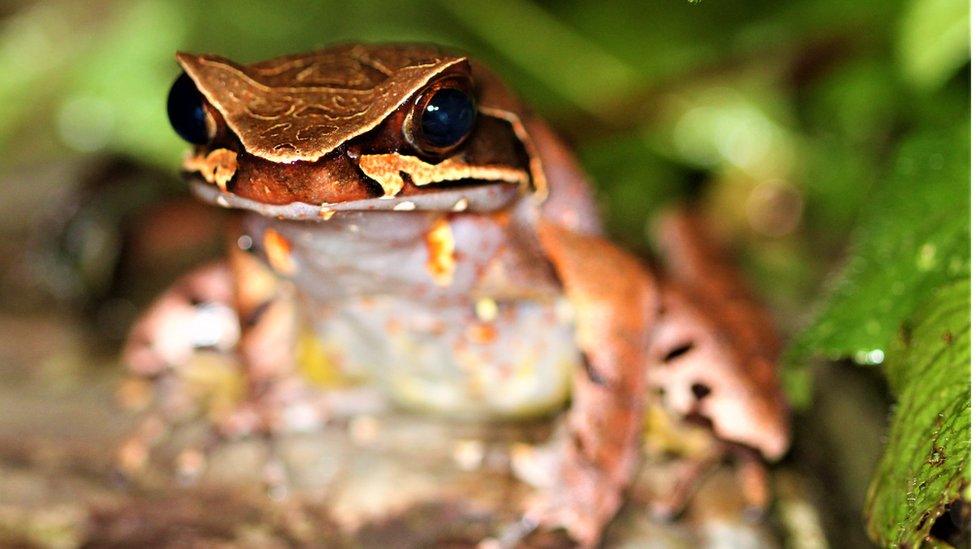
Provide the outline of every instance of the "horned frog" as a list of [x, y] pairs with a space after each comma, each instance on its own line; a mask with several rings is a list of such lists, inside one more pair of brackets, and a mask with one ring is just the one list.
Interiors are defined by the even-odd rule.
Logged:
[[595, 545], [616, 512], [642, 458], [642, 439], [651, 409], [706, 425], [716, 441], [771, 460], [782, 456], [788, 445], [787, 414], [774, 369], [779, 344], [765, 312], [749, 299], [734, 271], [718, 260], [693, 213], [673, 214], [661, 224], [667, 279], [604, 238], [588, 180], [565, 145], [487, 69], [469, 58], [430, 46], [349, 44], [243, 66], [214, 55], [177, 54], [182, 70], [169, 95], [169, 115], [176, 132], [194, 147], [182, 166], [195, 196], [209, 203], [241, 211], [226, 260], [191, 273], [160, 297], [134, 326], [123, 356], [134, 376], [160, 384], [202, 346], [233, 347], [246, 380], [245, 397], [227, 413], [211, 419], [215, 433], [236, 436], [312, 428], [338, 415], [315, 398], [323, 389], [304, 380], [298, 365], [310, 352], [356, 384], [374, 387], [390, 405], [472, 421], [550, 415], [562, 425], [551, 446], [555, 460], [520, 521], [530, 529], [564, 529], [582, 545]]

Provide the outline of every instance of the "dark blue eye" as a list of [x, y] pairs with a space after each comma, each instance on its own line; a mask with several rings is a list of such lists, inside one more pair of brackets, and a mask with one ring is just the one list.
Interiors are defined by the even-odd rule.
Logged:
[[455, 146], [465, 139], [473, 128], [476, 116], [476, 110], [470, 95], [461, 89], [444, 87], [439, 89], [428, 95], [418, 105], [420, 110], [416, 112], [415, 116], [419, 115], [419, 126], [416, 138], [417, 144], [426, 149], [441, 150]]
[[186, 73], [181, 73], [174, 83], [169, 92], [167, 103], [168, 117], [173, 128], [181, 138], [191, 143], [201, 145], [207, 144], [211, 138], [207, 123], [207, 115], [204, 104], [204, 99], [194, 83]]

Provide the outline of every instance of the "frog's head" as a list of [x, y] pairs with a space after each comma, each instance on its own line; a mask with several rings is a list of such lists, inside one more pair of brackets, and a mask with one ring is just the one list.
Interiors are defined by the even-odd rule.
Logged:
[[242, 66], [216, 56], [179, 53], [176, 57], [185, 71], [174, 83], [167, 105], [174, 130], [195, 146], [183, 167], [192, 178], [194, 191], [208, 201], [290, 219], [328, 218], [337, 210], [495, 210], [525, 192], [545, 192], [544, 175], [523, 125], [520, 106], [492, 75], [463, 56], [448, 54], [429, 46], [381, 45], [343, 45], [324, 50]]

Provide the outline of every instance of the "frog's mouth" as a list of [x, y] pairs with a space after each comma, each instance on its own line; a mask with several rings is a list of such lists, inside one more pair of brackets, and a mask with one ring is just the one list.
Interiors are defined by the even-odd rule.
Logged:
[[225, 191], [206, 181], [198, 174], [188, 174], [192, 193], [203, 201], [227, 208], [250, 210], [265, 216], [295, 220], [327, 220], [338, 212], [351, 211], [417, 211], [472, 212], [479, 213], [497, 211], [510, 205], [522, 194], [519, 186], [515, 184], [487, 183], [475, 180], [459, 180], [435, 192], [409, 196], [379, 197], [316, 205], [298, 201], [285, 204], [270, 204]]
[[215, 148], [200, 147], [184, 160], [183, 170], [193, 183], [194, 193], [205, 200], [227, 207], [240, 208], [289, 219], [325, 218], [338, 211], [392, 211], [429, 210], [451, 212], [497, 210], [532, 188], [535, 179], [530, 175], [529, 156], [508, 122], [485, 116], [462, 149], [443, 159], [424, 158], [403, 147], [381, 148], [382, 136], [367, 135], [363, 141], [350, 143], [313, 162], [273, 162], [242, 151], [238, 143], [230, 141]]

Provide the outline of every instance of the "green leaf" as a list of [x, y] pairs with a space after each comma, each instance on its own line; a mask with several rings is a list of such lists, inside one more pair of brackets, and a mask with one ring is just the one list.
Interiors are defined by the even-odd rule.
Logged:
[[904, 13], [901, 28], [897, 38], [898, 52], [902, 71], [909, 82], [920, 90], [930, 90], [938, 88], [966, 63], [970, 56], [969, 5], [968, 0], [912, 0]]
[[934, 522], [954, 500], [968, 496], [970, 449], [970, 321], [969, 124], [951, 130], [926, 132], [907, 139], [894, 156], [892, 171], [880, 179], [861, 216], [854, 238], [850, 257], [812, 326], [798, 337], [789, 351], [787, 385], [794, 395], [804, 396], [802, 366], [815, 354], [838, 360], [847, 356], [865, 365], [881, 365], [897, 403], [883, 456], [875, 472], [867, 507], [870, 535], [887, 546], [917, 546], [925, 541]]
[[948, 284], [938, 290], [903, 328], [893, 343], [885, 371], [897, 399], [897, 403], [884, 454], [875, 472], [867, 502], [869, 534], [878, 542], [887, 546], [916, 547], [925, 541], [934, 522], [953, 501], [966, 496], [970, 480], [970, 318], [970, 286], [968, 277]]
[[851, 256], [811, 327], [799, 336], [788, 353], [787, 364], [793, 376], [814, 354], [833, 359], [849, 357], [862, 364], [875, 365], [881, 363], [900, 325], [945, 281], [969, 274], [969, 139], [968, 124], [953, 131], [931, 132], [909, 139], [896, 155], [892, 172], [882, 180], [862, 214], [863, 219], [855, 233]]

